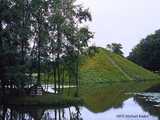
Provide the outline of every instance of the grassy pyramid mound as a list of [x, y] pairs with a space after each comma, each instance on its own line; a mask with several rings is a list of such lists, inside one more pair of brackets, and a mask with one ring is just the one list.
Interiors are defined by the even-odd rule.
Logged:
[[159, 76], [139, 66], [123, 57], [113, 53], [103, 48], [97, 48], [96, 47], [97, 51], [94, 55], [90, 56], [84, 56], [81, 58], [80, 73], [80, 77], [81, 83], [102, 83], [106, 82], [123, 81], [138, 81], [151, 80], [158, 79], [159, 77]]

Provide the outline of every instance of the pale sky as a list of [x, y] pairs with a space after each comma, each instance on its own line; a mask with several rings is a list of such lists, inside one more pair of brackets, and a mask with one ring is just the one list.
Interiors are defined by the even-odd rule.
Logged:
[[93, 18], [92, 22], [88, 24], [91, 31], [95, 32], [95, 38], [91, 41], [97, 45], [95, 46], [101, 46], [105, 48], [106, 44], [114, 42], [122, 44], [124, 48], [123, 51], [125, 54], [125, 56], [127, 56], [133, 47], [137, 44], [138, 44], [141, 39], [152, 33], [154, 33], [155, 30], [160, 29], [160, 0], [77, 0], [85, 6], [89, 8]]

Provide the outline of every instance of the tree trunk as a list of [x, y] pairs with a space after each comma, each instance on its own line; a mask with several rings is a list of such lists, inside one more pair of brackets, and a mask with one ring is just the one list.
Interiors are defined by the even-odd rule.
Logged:
[[40, 59], [41, 55], [41, 46], [40, 48], [41, 44], [41, 25], [40, 27], [41, 24], [39, 18], [38, 21], [38, 75], [37, 84], [39, 85], [42, 83], [40, 82], [41, 76], [41, 57]]
[[56, 94], [57, 92], [57, 80], [56, 77], [57, 79], [56, 74], [56, 68], [54, 64], [54, 89]]
[[62, 92], [63, 94], [64, 86], [64, 67], [63, 65], [62, 72]]
[[60, 58], [61, 46], [61, 42], [62, 36], [60, 30], [60, 25], [58, 25], [57, 32], [58, 32], [57, 35], [57, 73], [58, 77], [57, 75], [58, 79], [57, 77], [58, 81], [58, 92], [60, 92]]
[[80, 95], [79, 94], [79, 51], [80, 47], [79, 49], [80, 46], [78, 42], [78, 51], [76, 63], [76, 96]]

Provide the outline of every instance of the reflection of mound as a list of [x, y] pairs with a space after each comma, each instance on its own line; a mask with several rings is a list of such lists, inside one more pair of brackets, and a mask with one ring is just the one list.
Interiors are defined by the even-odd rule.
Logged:
[[114, 108], [114, 109], [118, 108], [122, 108], [123, 106], [123, 101], [124, 101], [126, 100], [122, 100], [120, 101], [118, 102], [120, 103], [117, 103], [113, 101], [113, 104], [110, 104], [109, 101], [106, 105], [105, 103], [107, 102], [99, 103], [95, 104], [94, 106], [92, 105], [85, 105], [86, 108], [90, 111], [94, 113], [102, 113], [110, 109]]
[[129, 84], [115, 83], [114, 84], [94, 85], [90, 85], [81, 87], [80, 91], [80, 95], [81, 95], [84, 101], [84, 106], [92, 112], [95, 113], [99, 113], [104, 112], [112, 108], [121, 108], [123, 106], [123, 102], [129, 98], [131, 96], [127, 94], [123, 94], [126, 92], [126, 88], [130, 85]]
[[142, 108], [143, 110], [150, 113], [151, 115], [156, 116], [160, 119], [160, 107], [156, 107], [155, 105], [157, 104], [155, 102], [151, 102], [146, 100], [147, 99], [143, 97], [145, 96], [135, 96], [134, 99]]

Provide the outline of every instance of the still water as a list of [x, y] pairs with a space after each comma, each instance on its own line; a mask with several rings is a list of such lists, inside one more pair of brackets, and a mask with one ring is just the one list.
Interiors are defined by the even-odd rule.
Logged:
[[122, 102], [118, 107], [111, 107], [102, 112], [94, 112], [87, 107], [85, 106], [73, 106], [65, 108], [35, 108], [33, 107], [25, 108], [21, 106], [22, 107], [12, 107], [12, 108], [5, 106], [1, 106], [0, 111], [0, 120], [160, 120], [160, 108], [159, 108], [153, 105], [156, 103], [152, 104], [151, 102], [147, 102], [146, 99], [146, 97], [138, 96], [134, 96], [136, 97], [131, 97], [123, 101]]

